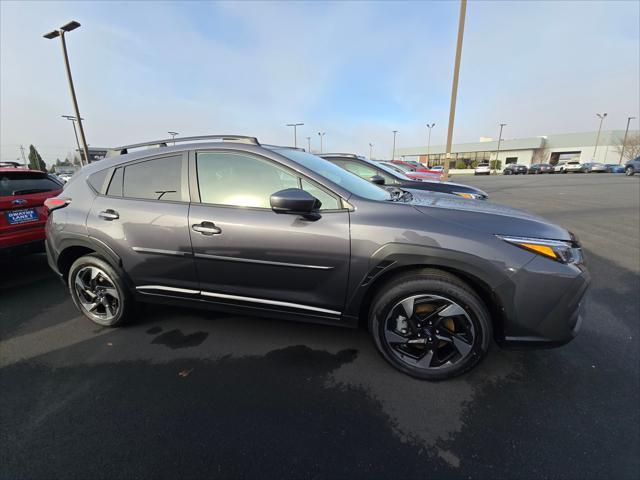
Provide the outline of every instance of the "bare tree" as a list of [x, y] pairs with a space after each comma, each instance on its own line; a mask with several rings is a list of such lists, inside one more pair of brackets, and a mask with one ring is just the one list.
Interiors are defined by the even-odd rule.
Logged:
[[549, 156], [549, 150], [547, 140], [543, 138], [540, 147], [534, 150], [532, 157], [531, 164], [544, 163], [548, 163], [547, 160]]
[[[624, 149], [623, 158], [629, 160], [633, 159], [640, 156], [640, 133], [638, 132], [635, 133], [631, 132], [627, 136], [626, 142], [624, 145]], [[617, 143], [616, 150], [618, 155], [622, 152], [624, 139], [623, 137], [619, 137]]]

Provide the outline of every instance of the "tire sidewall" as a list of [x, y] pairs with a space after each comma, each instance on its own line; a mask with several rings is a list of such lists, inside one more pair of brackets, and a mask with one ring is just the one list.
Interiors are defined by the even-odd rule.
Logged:
[[[376, 347], [382, 355], [392, 366], [405, 373], [416, 378], [428, 380], [443, 380], [457, 376], [471, 369], [485, 356], [489, 349], [492, 336], [492, 329], [489, 315], [482, 301], [469, 290], [452, 282], [434, 277], [425, 277], [403, 282], [391, 287], [376, 298], [372, 306], [369, 325]], [[465, 309], [474, 327], [475, 337], [471, 354], [464, 360], [452, 366], [431, 371], [417, 368], [404, 363], [395, 356], [384, 340], [385, 321], [390, 310], [401, 300], [409, 296], [423, 294], [432, 294], [445, 298], [458, 304]]]
[[[72, 265], [69, 271], [67, 284], [72, 298], [75, 305], [82, 314], [87, 318], [98, 325], [106, 327], [115, 327], [120, 325], [124, 322], [132, 300], [128, 290], [117, 271], [107, 262], [98, 256], [90, 255], [86, 255], [76, 260]], [[96, 316], [92, 315], [83, 308], [78, 298], [77, 292], [75, 290], [75, 282], [76, 276], [79, 270], [88, 266], [94, 266], [102, 270], [108, 275], [117, 291], [120, 299], [119, 309], [117, 315], [112, 319], [105, 321]]]

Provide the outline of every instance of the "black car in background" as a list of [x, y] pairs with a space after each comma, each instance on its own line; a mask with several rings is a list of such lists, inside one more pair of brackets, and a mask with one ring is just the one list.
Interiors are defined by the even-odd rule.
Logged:
[[363, 157], [354, 154], [336, 153], [329, 153], [319, 155], [326, 160], [360, 177], [377, 184], [387, 187], [428, 191], [457, 195], [466, 198], [485, 200], [489, 197], [486, 192], [471, 186], [450, 182], [445, 182], [426, 180], [412, 180], [396, 169], [383, 163], [370, 161]]
[[538, 164], [533, 164], [529, 167], [528, 172], [530, 174], [541, 174], [545, 173], [550, 174], [554, 173], [554, 166], [550, 164], [546, 163], [536, 163]]
[[527, 174], [528, 170], [528, 169], [525, 165], [515, 164], [507, 164], [503, 170], [503, 175], [509, 175], [514, 174], [512, 175], [523, 174]]

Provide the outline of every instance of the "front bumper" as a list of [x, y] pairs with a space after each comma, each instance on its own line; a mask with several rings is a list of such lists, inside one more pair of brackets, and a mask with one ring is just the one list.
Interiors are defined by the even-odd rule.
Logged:
[[503, 307], [503, 330], [496, 340], [503, 346], [555, 347], [565, 344], [572, 340], [579, 331], [583, 319], [584, 297], [590, 283], [590, 276], [584, 265], [566, 265], [541, 257], [536, 257], [515, 274], [507, 281], [497, 288], [495, 292]]

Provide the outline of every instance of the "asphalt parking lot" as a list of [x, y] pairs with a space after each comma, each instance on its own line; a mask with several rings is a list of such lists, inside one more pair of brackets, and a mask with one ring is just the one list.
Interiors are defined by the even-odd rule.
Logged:
[[0, 477], [5, 478], [188, 478], [192, 477], [401, 478], [639, 478], [640, 474], [640, 352], [640, 178], [606, 174], [453, 178], [485, 189], [494, 201], [536, 212], [570, 229], [580, 237], [593, 278], [582, 333], [571, 343], [559, 349], [535, 351], [503, 351], [494, 346], [487, 359], [471, 373], [451, 381], [436, 383], [419, 382], [395, 371], [380, 358], [366, 332], [149, 305], [134, 323], [118, 330], [102, 329], [85, 320], [75, 309], [64, 287], [49, 270], [42, 254], [0, 263]]

